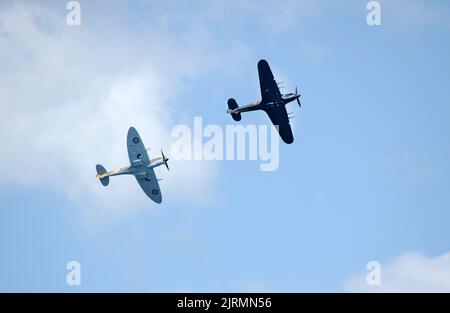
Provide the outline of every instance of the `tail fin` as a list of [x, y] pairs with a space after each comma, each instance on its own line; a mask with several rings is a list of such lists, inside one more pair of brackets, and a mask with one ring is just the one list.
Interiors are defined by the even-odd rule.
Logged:
[[109, 183], [109, 176], [101, 177], [104, 174], [108, 172], [106, 170], [102, 165], [98, 164], [96, 166], [97, 175], [97, 179], [98, 177], [103, 186], [107, 186]]
[[[233, 110], [239, 107], [235, 99], [231, 98], [227, 101], [229, 110]], [[241, 119], [241, 114], [239, 113], [231, 113], [232, 118], [236, 121], [240, 121]]]

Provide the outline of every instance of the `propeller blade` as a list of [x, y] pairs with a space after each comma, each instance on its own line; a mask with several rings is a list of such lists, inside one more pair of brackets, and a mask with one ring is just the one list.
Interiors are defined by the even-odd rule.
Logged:
[[301, 106], [301, 104], [299, 99], [300, 95], [299, 97], [297, 87], [296, 85], [295, 94], [298, 95], [297, 99], [296, 99], [299, 106], [300, 108]]
[[169, 159], [165, 157], [165, 156], [162, 150], [161, 151], [162, 159], [168, 171], [169, 169], [169, 167], [167, 162]]

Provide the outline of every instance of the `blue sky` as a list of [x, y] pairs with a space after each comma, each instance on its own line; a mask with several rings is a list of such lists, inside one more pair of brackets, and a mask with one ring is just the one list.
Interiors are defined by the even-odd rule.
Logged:
[[[439, 287], [450, 292], [449, 230], [450, 210], [449, 84], [450, 80], [450, 5], [445, 1], [381, 1], [382, 25], [369, 27], [366, 23], [366, 1], [297, 1], [284, 2], [174, 1], [80, 1], [82, 26], [67, 26], [65, 1], [4, 1], [0, 6], [0, 98], [2, 159], [0, 185], [0, 291], [339, 291], [363, 289], [367, 261], [376, 260], [387, 270], [385, 280], [401, 290], [408, 288], [395, 268], [407, 268], [411, 277], [425, 268], [444, 280], [443, 288], [418, 281], [418, 289]], [[297, 85], [302, 95], [302, 109], [291, 103], [288, 111], [296, 112], [293, 129], [295, 141], [291, 146], [280, 143], [280, 165], [276, 172], [260, 172], [257, 161], [174, 161], [170, 172], [157, 168], [164, 199], [161, 207], [147, 200], [132, 177], [116, 177], [105, 190], [94, 178], [97, 161], [112, 169], [127, 164], [125, 137], [128, 126], [136, 126], [154, 156], [161, 147], [170, 152], [170, 131], [178, 122], [192, 125], [194, 116], [202, 116], [204, 124], [235, 124], [226, 113], [226, 100], [232, 96], [241, 104], [257, 100], [260, 95], [256, 64], [261, 57], [268, 60], [275, 75], [289, 92]], [[81, 286], [66, 286], [66, 262], [77, 259], [81, 265]], [[261, 111], [243, 115], [242, 125], [270, 123]], [[413, 262], [416, 256], [398, 258], [415, 250], [422, 262]]]

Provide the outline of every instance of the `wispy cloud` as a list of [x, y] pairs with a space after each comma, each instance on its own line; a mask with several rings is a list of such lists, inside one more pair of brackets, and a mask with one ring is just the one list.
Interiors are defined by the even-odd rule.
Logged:
[[428, 257], [418, 252], [407, 252], [387, 264], [381, 264], [381, 286], [370, 286], [366, 284], [366, 273], [358, 275], [349, 279], [344, 286], [345, 290], [351, 292], [450, 292], [450, 252], [434, 257]]
[[[95, 224], [95, 220], [129, 213], [137, 208], [148, 207], [149, 203], [132, 177], [121, 177], [113, 180], [107, 190], [103, 189], [94, 178], [96, 162], [100, 162], [110, 169], [128, 164], [125, 140], [128, 127], [135, 126], [141, 134], [146, 145], [154, 148], [152, 153], [159, 154], [159, 148], [165, 148], [169, 152], [171, 128], [175, 122], [174, 107], [170, 105], [178, 96], [173, 87], [185, 77], [193, 77], [209, 69], [214, 61], [201, 52], [207, 50], [209, 34], [203, 41], [181, 42], [183, 54], [179, 56], [180, 43], [177, 39], [149, 29], [146, 35], [156, 41], [161, 49], [157, 49], [135, 38], [120, 35], [104, 37], [102, 31], [94, 27], [69, 27], [65, 21], [65, 11], [19, 3], [0, 9], [0, 84], [1, 88], [0, 109], [2, 150], [9, 153], [2, 153], [0, 169], [2, 173], [0, 183], [59, 190], [75, 203], [80, 202], [87, 207], [87, 219]], [[159, 177], [166, 178], [161, 184], [164, 198], [197, 203], [203, 201], [214, 187], [216, 164], [196, 161], [187, 163], [173, 162], [170, 175], [157, 169]]]
[[[153, 153], [159, 153], [160, 147], [170, 150], [170, 131], [177, 117], [191, 115], [176, 104], [186, 78], [194, 78], [214, 69], [236, 76], [243, 62], [248, 62], [249, 56], [255, 54], [249, 46], [233, 37], [225, 44], [214, 35], [216, 30], [237, 24], [238, 29], [250, 20], [268, 33], [279, 34], [285, 31], [300, 17], [314, 11], [317, 5], [314, 1], [287, 1], [282, 7], [271, 1], [258, 2], [246, 1], [230, 5], [225, 1], [199, 3], [196, 11], [190, 2], [188, 9], [178, 2], [162, 2], [152, 7], [144, 17], [137, 10], [129, 15], [121, 13], [122, 2], [81, 3], [82, 27], [67, 26], [65, 5], [57, 7], [48, 3], [6, 2], [0, 8], [0, 117], [2, 128], [0, 140], [6, 154], [2, 154], [0, 183], [59, 190], [75, 203], [82, 202], [92, 223], [118, 215], [127, 214], [141, 207], [148, 207], [148, 200], [138, 189], [133, 177], [121, 177], [113, 180], [106, 191], [93, 177], [96, 162], [102, 163], [107, 169], [128, 164], [125, 139], [128, 127], [133, 126], [139, 130], [145, 143], [154, 148]], [[211, 162], [172, 162], [172, 170], [169, 175], [157, 169], [157, 175], [165, 179], [161, 184], [165, 204], [169, 199], [192, 202], [208, 201], [208, 195], [212, 195], [218, 166]], [[324, 53], [318, 47], [303, 43], [309, 54]], [[151, 5], [145, 2], [138, 2], [137, 7]], [[98, 22], [96, 17], [102, 17], [102, 23]]]

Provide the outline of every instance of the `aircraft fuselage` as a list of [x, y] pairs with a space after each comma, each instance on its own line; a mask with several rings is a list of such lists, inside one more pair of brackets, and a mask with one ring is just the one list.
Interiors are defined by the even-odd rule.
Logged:
[[135, 163], [131, 166], [121, 168], [107, 173], [108, 176], [131, 175], [138, 176], [142, 175], [146, 175], [146, 169], [152, 169], [160, 166], [164, 164], [164, 161], [160, 161], [152, 163], [144, 163], [140, 160], [135, 160], [137, 161], [141, 161]]
[[263, 110], [268, 111], [275, 108], [282, 106], [284, 106], [288, 103], [292, 102], [300, 97], [300, 95], [294, 93], [290, 93], [288, 94], [282, 95], [282, 98], [278, 101], [262, 102], [261, 100], [257, 102], [241, 106], [233, 110], [228, 110], [227, 113], [240, 113], [259, 110]]

